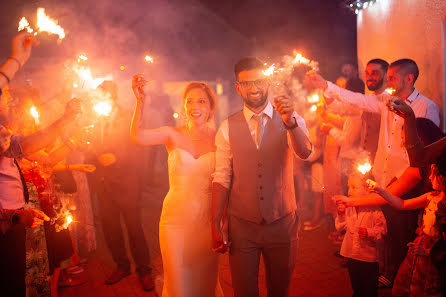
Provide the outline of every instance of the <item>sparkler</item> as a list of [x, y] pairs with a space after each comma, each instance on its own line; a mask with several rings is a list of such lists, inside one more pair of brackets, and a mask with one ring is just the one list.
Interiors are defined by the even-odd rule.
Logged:
[[368, 173], [372, 168], [371, 164], [368, 162], [364, 162], [366, 163], [360, 164], [358, 165], [357, 169], [360, 173], [364, 175]]
[[393, 95], [394, 94], [396, 90], [393, 88], [388, 88], [384, 90], [386, 91], [385, 92], [389, 94], [389, 95]]
[[317, 111], [317, 105], [313, 104], [310, 108], [310, 111], [314, 112]]
[[319, 95], [318, 94], [314, 94], [312, 95], [307, 97], [307, 102], [311, 104], [312, 103], [319, 103], [320, 99]]
[[149, 63], [152, 63], [153, 65], [154, 61], [153, 57], [152, 57], [148, 55], [147, 54], [144, 58], [145, 61]]
[[[37, 8], [37, 24], [38, 32], [47, 32], [51, 34], [55, 34], [59, 36], [59, 40], [62, 40], [65, 36], [65, 32], [63, 28], [58, 24], [57, 20], [51, 18], [45, 14], [45, 8]], [[22, 17], [19, 23], [18, 27], [18, 31], [25, 30], [30, 33], [34, 32], [34, 35], [37, 35], [37, 31], [35, 32], [31, 27], [26, 17]]]
[[266, 76], [270, 76], [274, 74], [275, 70], [275, 64], [272, 64], [271, 66], [264, 70], [263, 69], [263, 74]]
[[30, 113], [31, 115], [34, 119], [37, 125], [39, 122], [39, 116], [40, 116], [38, 111], [36, 107], [37, 106], [32, 106], [30, 109]]
[[64, 39], [65, 35], [64, 29], [60, 26], [58, 24], [57, 20], [55, 20], [51, 18], [45, 14], [45, 9], [43, 8], [38, 8], [37, 11], [37, 26], [39, 30], [39, 32], [47, 32], [53, 34], [55, 34], [59, 36], [59, 40]]
[[311, 67], [313, 70], [318, 71], [318, 62], [305, 58], [302, 54], [296, 51], [294, 51], [294, 55], [295, 55], [293, 62], [295, 64], [302, 64]]
[[81, 53], [78, 57], [77, 61], [80, 63], [82, 61], [87, 61], [88, 59], [88, 57], [86, 55], [82, 54]]
[[95, 112], [99, 114], [101, 116], [108, 116], [110, 115], [112, 110], [112, 106], [109, 102], [105, 101], [101, 101], [97, 103], [96, 103], [93, 108]]

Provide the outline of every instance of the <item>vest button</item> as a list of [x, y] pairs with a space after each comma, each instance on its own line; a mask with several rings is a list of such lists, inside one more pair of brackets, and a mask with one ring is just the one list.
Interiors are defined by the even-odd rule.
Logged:
[[260, 174], [257, 176], [260, 178], [263, 176]]
[[263, 164], [259, 162], [258, 165], [258, 167], [261, 167], [262, 165]]
[[260, 200], [264, 200], [264, 197], [260, 197]]
[[263, 188], [263, 186], [260, 186], [259, 189], [262, 190]]

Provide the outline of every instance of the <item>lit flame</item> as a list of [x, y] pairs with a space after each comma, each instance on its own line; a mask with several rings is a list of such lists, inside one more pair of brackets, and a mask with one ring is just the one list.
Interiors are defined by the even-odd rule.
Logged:
[[385, 92], [389, 94], [389, 95], [393, 95], [394, 94], [396, 90], [393, 88], [388, 88], [384, 90], [386, 91]]
[[84, 61], [87, 61], [88, 59], [89, 58], [85, 55], [84, 54], [80, 54], [78, 57], [77, 61], [80, 62], [82, 61], [80, 60]]
[[264, 70], [263, 69], [263, 74], [266, 76], [270, 76], [274, 74], [275, 70], [275, 66], [273, 63], [271, 66]]
[[294, 59], [293, 63], [296, 64], [301, 64], [306, 65], [310, 67], [314, 70], [318, 70], [318, 63], [309, 59], [305, 58], [302, 54], [296, 51], [294, 51], [295, 58]]
[[96, 104], [95, 104], [93, 108], [97, 114], [98, 113], [99, 115], [108, 116], [109, 116], [112, 110], [112, 107], [110, 103], [105, 101], [101, 101]]
[[69, 216], [66, 216], [66, 226], [68, 227], [73, 221], [73, 217], [71, 215], [67, 215]]
[[65, 33], [63, 28], [62, 27], [58, 25], [56, 20], [52, 19], [45, 14], [45, 9], [43, 8], [38, 8], [37, 11], [37, 26], [39, 30], [39, 32], [47, 32], [53, 34], [59, 35], [59, 39], [63, 39], [65, 37]]
[[30, 26], [29, 22], [28, 21], [25, 17], [21, 17], [23, 18], [19, 21], [18, 30], [19, 31], [21, 31], [25, 29], [28, 31], [26, 32], [32, 33], [34, 31]]
[[146, 55], [144, 59], [145, 59], [145, 61], [150, 63], [154, 63], [154, 60], [151, 56], [147, 55]]
[[364, 175], [369, 172], [372, 168], [371, 164], [368, 162], [363, 163], [365, 164], [359, 164], [357, 168], [357, 169], [360, 173]]
[[317, 111], [317, 105], [313, 104], [310, 108], [310, 111], [314, 112]]
[[307, 102], [310, 103], [318, 103], [320, 100], [320, 98], [318, 94], [314, 94], [308, 97], [307, 98]]
[[[90, 68], [84, 66], [80, 66], [76, 63], [73, 69], [76, 73], [78, 76], [80, 80], [80, 82], [79, 82], [82, 88], [90, 89], [94, 89], [96, 88], [106, 80], [108, 80], [112, 79], [112, 75], [108, 75], [105, 77], [101, 78], [97, 78], [93, 77], [92, 73]], [[73, 85], [75, 87], [77, 87], [79, 84]]]

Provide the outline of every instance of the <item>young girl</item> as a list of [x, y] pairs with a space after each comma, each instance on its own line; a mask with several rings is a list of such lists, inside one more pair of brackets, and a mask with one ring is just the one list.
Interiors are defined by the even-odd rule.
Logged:
[[[355, 297], [371, 296], [377, 296], [378, 292], [378, 279], [379, 269], [377, 261], [377, 256], [376, 243], [387, 231], [385, 218], [379, 207], [346, 207], [342, 203], [338, 205], [338, 214], [335, 221], [335, 226], [338, 231], [347, 230], [342, 244], [340, 254], [348, 259], [347, 266], [353, 291]], [[351, 174], [348, 180], [348, 196], [361, 196], [367, 194], [367, 189], [366, 184], [362, 177], [357, 174]]]
[[436, 224], [436, 211], [440, 208], [444, 208], [446, 201], [444, 193], [446, 186], [446, 154], [443, 155], [436, 164], [431, 166], [430, 180], [432, 184], [433, 191], [427, 193], [419, 197], [407, 200], [403, 200], [393, 195], [377, 185], [372, 181], [368, 182], [370, 188], [387, 200], [390, 205], [401, 210], [409, 210], [413, 209], [424, 208], [422, 225], [417, 231], [417, 238], [412, 242], [408, 244], [409, 252], [400, 267], [395, 280], [392, 293], [395, 296], [441, 296], [439, 282], [439, 275], [437, 270], [431, 261], [430, 254], [430, 250], [435, 242], [439, 239], [438, 227]]

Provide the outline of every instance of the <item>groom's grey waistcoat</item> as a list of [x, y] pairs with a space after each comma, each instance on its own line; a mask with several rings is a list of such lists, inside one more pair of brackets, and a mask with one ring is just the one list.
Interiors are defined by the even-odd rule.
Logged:
[[287, 132], [279, 114], [274, 110], [272, 119], [269, 120], [264, 130], [261, 143], [258, 150], [250, 132], [242, 110], [228, 118], [229, 136], [229, 141], [233, 157], [233, 166], [232, 183], [229, 201], [228, 214], [249, 221], [260, 223], [271, 223], [290, 213], [296, 209], [296, 204], [294, 192], [293, 171], [293, 153], [287, 142]]

